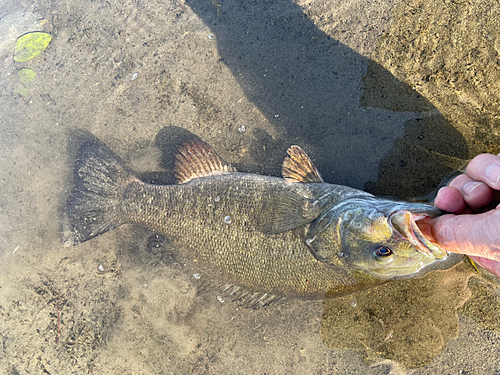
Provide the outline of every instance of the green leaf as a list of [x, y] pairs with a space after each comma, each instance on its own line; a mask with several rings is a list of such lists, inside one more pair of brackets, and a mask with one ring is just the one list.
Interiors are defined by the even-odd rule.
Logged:
[[29, 89], [27, 87], [20, 85], [14, 89], [14, 91], [15, 93], [20, 95], [24, 97], [28, 96], [29, 94]]
[[14, 60], [18, 62], [24, 62], [29, 60], [35, 57], [45, 50], [52, 38], [50, 34], [42, 32], [32, 32], [21, 36], [16, 40], [15, 47]]
[[20, 80], [22, 84], [26, 85], [35, 79], [36, 75], [36, 72], [30, 69], [24, 68], [20, 70], [19, 69], [18, 75]]

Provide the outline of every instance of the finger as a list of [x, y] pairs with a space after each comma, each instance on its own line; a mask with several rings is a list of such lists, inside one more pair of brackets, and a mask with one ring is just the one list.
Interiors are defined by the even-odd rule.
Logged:
[[481, 214], [467, 215], [469, 214], [457, 215], [444, 215], [435, 219], [427, 220], [426, 223], [431, 226], [433, 240], [445, 250], [453, 252], [482, 257], [498, 261], [500, 261], [500, 209], [496, 209]]
[[500, 262], [485, 258], [473, 256], [469, 257], [477, 264], [478, 264], [482, 267], [488, 270], [500, 278]]
[[462, 194], [466, 204], [471, 207], [476, 208], [483, 207], [487, 205], [492, 201], [493, 197], [493, 191], [486, 183], [479, 181], [474, 180], [466, 174], [463, 174], [458, 176], [450, 182], [449, 186], [458, 189]]
[[442, 187], [438, 192], [436, 197], [434, 201], [434, 205], [442, 210], [453, 213], [463, 213], [466, 208], [466, 203], [463, 194], [457, 189], [453, 187]]
[[436, 242], [436, 239], [434, 238], [433, 231], [433, 223], [438, 219], [432, 218], [430, 219], [425, 219], [416, 221], [416, 223], [422, 234], [426, 237], [433, 242]]
[[486, 183], [487, 185], [496, 190], [500, 190], [500, 157], [490, 154], [482, 154], [475, 157], [469, 164], [466, 169], [466, 173], [473, 179], [477, 181], [481, 181]]

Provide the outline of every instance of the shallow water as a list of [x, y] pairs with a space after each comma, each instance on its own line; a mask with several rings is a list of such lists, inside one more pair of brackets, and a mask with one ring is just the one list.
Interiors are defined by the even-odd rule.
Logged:
[[[0, 49], [1, 59], [0, 115], [0, 321], [1, 327], [0, 372], [8, 374], [94, 373], [99, 374], [262, 373], [332, 374], [443, 373], [500, 374], [499, 294], [497, 281], [475, 271], [467, 262], [416, 280], [403, 280], [327, 302], [290, 300], [253, 311], [226, 300], [217, 288], [198, 277], [196, 268], [179, 258], [169, 242], [142, 228], [125, 226], [74, 248], [63, 248], [60, 242], [61, 213], [72, 188], [72, 167], [79, 142], [96, 136], [146, 179], [168, 183], [170, 162], [159, 157], [171, 138], [167, 126], [174, 125], [201, 137], [241, 171], [277, 175], [289, 144], [299, 144], [312, 157], [327, 182], [345, 184], [378, 194], [408, 198], [429, 193], [443, 178], [479, 152], [499, 152], [499, 31], [495, 22], [500, 11], [492, 1], [461, 2], [387, 1], [277, 2], [197, 1], [5, 1], [0, 4]], [[54, 35], [47, 49], [34, 59], [20, 64], [12, 59], [15, 37], [32, 30], [42, 30]], [[17, 73], [23, 67], [38, 73], [32, 82], [23, 86]]]

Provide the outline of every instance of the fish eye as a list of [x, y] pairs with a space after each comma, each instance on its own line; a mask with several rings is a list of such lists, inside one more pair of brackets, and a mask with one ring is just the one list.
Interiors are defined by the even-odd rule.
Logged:
[[393, 258], [393, 252], [389, 247], [385, 246], [380, 246], [373, 249], [372, 252], [373, 257], [378, 261], [383, 262], [388, 262], [392, 260]]

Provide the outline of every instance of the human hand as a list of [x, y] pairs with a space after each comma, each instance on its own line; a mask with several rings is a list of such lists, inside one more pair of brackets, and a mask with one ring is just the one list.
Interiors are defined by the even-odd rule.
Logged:
[[418, 223], [424, 234], [447, 251], [466, 254], [475, 262], [500, 277], [500, 204], [500, 157], [490, 154], [482, 154], [475, 157], [467, 166], [466, 173], [458, 176], [446, 187], [440, 188], [433, 204], [443, 210], [455, 214], [448, 214], [432, 219], [423, 220]]

